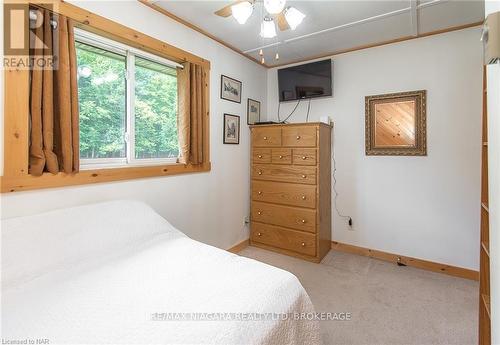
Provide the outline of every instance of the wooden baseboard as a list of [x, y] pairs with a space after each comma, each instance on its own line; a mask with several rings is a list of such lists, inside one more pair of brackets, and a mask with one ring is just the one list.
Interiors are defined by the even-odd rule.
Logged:
[[[447, 275], [478, 281], [479, 279], [479, 272], [474, 270], [438, 263], [406, 256], [386, 252], [333, 241], [332, 242], [331, 249], [339, 251], [364, 256], [398, 264], [397, 263], [399, 262], [407, 266], [413, 267], [439, 273], [447, 274]], [[249, 238], [226, 250], [232, 253], [237, 253], [250, 245], [269, 250], [273, 250], [269, 247], [254, 243], [250, 244]], [[281, 254], [289, 254], [283, 252]]]
[[400, 262], [404, 265], [449, 275], [478, 281], [480, 272], [464, 268], [424, 260], [405, 256], [366, 248], [348, 244], [332, 241], [332, 249], [348, 253], [360, 255], [394, 263]]
[[249, 246], [249, 239], [247, 239], [239, 243], [228, 249], [226, 250], [228, 251], [235, 254], [239, 252], [245, 248]]

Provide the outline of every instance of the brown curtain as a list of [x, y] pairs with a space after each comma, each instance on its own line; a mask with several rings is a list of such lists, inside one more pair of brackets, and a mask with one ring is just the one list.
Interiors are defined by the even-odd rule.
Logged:
[[[31, 126], [30, 139], [30, 158], [29, 171], [31, 175], [39, 176], [46, 171], [55, 174], [61, 171], [67, 173], [77, 172], [79, 168], [79, 128], [76, 55], [72, 20], [60, 15], [54, 15], [43, 9], [43, 24], [34, 30], [35, 35], [31, 35], [31, 53], [37, 62], [41, 61], [42, 55], [45, 62], [44, 68], [34, 67], [31, 74], [30, 113]], [[50, 21], [55, 21], [58, 26], [54, 29]], [[40, 62], [35, 64], [40, 67]]]
[[183, 68], [178, 68], [178, 130], [180, 154], [180, 159], [181, 163], [201, 164], [204, 162], [203, 151], [203, 123], [204, 125], [203, 117], [207, 115], [206, 103], [207, 91], [207, 71], [202, 66], [191, 63], [185, 63]]

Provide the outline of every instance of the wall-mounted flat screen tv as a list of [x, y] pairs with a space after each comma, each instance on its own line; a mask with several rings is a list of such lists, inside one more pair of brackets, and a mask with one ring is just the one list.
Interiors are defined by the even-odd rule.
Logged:
[[319, 97], [332, 96], [332, 61], [329, 59], [321, 61], [280, 69], [278, 71], [279, 93], [279, 98], [280, 102]]

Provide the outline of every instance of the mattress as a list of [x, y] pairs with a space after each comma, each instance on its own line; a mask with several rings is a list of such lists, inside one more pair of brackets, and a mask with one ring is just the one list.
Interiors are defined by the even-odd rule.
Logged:
[[296, 277], [289, 272], [209, 246], [191, 239], [175, 228], [145, 204], [137, 201], [116, 201], [54, 211], [34, 216], [2, 220], [2, 337], [4, 341], [45, 340], [51, 344], [312, 344], [320, 344], [318, 321], [313, 321], [314, 308], [306, 292]]

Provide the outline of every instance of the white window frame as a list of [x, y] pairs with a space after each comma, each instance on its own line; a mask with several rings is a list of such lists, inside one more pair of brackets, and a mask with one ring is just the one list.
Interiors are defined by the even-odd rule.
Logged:
[[126, 128], [124, 133], [126, 146], [126, 158], [106, 158], [84, 159], [80, 159], [80, 170], [86, 170], [112, 168], [175, 164], [179, 161], [179, 157], [171, 158], [161, 158], [135, 159], [135, 56], [154, 62], [171, 67], [178, 68], [183, 68], [183, 66], [175, 62], [137, 49], [92, 33], [75, 27], [74, 32], [76, 41], [118, 54], [126, 58]]

